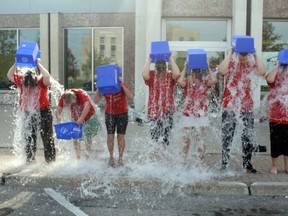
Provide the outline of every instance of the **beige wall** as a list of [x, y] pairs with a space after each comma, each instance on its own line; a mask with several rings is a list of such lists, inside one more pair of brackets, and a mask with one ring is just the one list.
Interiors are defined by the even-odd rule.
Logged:
[[263, 0], [263, 17], [266, 18], [281, 18], [288, 19], [288, 1], [286, 0]]
[[165, 17], [232, 17], [232, 0], [172, 0], [174, 1], [168, 0], [162, 0], [162, 16]]

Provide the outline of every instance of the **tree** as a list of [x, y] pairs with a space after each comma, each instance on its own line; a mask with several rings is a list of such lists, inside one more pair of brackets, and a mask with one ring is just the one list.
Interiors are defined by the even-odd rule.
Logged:
[[[94, 73], [95, 77], [92, 78], [91, 75], [92, 56], [91, 51], [87, 50], [86, 50], [86, 53], [88, 57], [85, 63], [83, 63], [81, 68], [85, 77], [88, 77], [89, 82], [84, 83], [84, 88], [87, 90], [92, 90], [92, 80], [94, 80], [94, 84], [96, 85], [95, 80], [96, 82], [96, 72]], [[94, 58], [94, 67], [92, 70], [92, 71], [96, 71], [97, 66], [106, 65], [110, 64], [113, 62], [110, 58], [103, 56], [105, 57], [100, 56], [100, 54], [95, 49]], [[95, 90], [96, 86], [94, 85], [94, 88]]]
[[14, 30], [3, 30], [5, 31], [0, 31], [0, 89], [8, 89], [10, 84], [7, 77], [7, 73], [12, 64], [15, 62], [15, 55], [17, 46], [16, 35], [16, 31]]
[[271, 22], [263, 22], [263, 44], [262, 50], [265, 52], [277, 52], [283, 49], [285, 45], [285, 43], [280, 43], [281, 35], [275, 33], [275, 28]]
[[74, 80], [78, 75], [79, 73], [78, 62], [76, 58], [72, 52], [72, 51], [69, 47], [67, 50], [67, 77], [72, 77]]

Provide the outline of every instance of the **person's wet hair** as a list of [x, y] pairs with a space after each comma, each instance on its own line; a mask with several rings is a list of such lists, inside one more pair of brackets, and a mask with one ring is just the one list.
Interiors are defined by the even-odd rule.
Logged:
[[166, 63], [164, 60], [158, 60], [155, 64], [156, 71], [159, 72], [165, 72], [167, 68]]
[[38, 81], [37, 77], [35, 73], [29, 70], [25, 73], [24, 78], [24, 79], [23, 83], [25, 87], [34, 87], [38, 86]]
[[190, 69], [187, 69], [186, 72], [186, 77], [188, 77], [193, 74], [195, 74], [195, 78], [201, 80], [208, 75], [208, 69], [192, 69], [194, 70]]
[[71, 100], [77, 97], [75, 95], [74, 93], [75, 92], [69, 91], [68, 91], [64, 93], [64, 99], [63, 97], [65, 104], [69, 104], [73, 101]]

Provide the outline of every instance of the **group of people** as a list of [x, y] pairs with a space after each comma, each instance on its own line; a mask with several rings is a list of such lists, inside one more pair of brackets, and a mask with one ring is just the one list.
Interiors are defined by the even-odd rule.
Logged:
[[[257, 52], [253, 53], [235, 53], [231, 47], [226, 57], [217, 68], [217, 72], [224, 77], [225, 82], [222, 100], [222, 118], [221, 122], [222, 144], [221, 171], [226, 172], [229, 166], [230, 151], [237, 124], [241, 130], [243, 168], [250, 173], [256, 173], [257, 171], [252, 165], [252, 154], [256, 147], [253, 139], [254, 133], [254, 107], [253, 92], [256, 88], [260, 77], [264, 77], [269, 85], [271, 90], [268, 96], [268, 101], [267, 114], [269, 118], [271, 147], [271, 153], [272, 163], [271, 174], [277, 174], [278, 166], [277, 159], [280, 155], [284, 155], [284, 162], [285, 172], [288, 173], [288, 119], [287, 102], [288, 90], [287, 86], [288, 82], [287, 64], [281, 64], [278, 62], [274, 69], [267, 75], [265, 67]], [[198, 69], [188, 70], [185, 65], [181, 74], [172, 57], [170, 57], [171, 71], [167, 70], [165, 61], [160, 60], [155, 63], [155, 70], [150, 70], [151, 59], [149, 57], [144, 67], [142, 75], [145, 83], [149, 88], [148, 111], [148, 118], [151, 122], [150, 131], [152, 139], [163, 144], [165, 146], [169, 145], [169, 137], [173, 124], [173, 113], [175, 112], [174, 99], [174, 87], [177, 85], [183, 88], [184, 98], [184, 104], [182, 116], [179, 121], [183, 131], [183, 155], [186, 159], [192, 140], [197, 147], [200, 159], [203, 160], [205, 153], [205, 146], [203, 138], [207, 126], [209, 126], [208, 109], [209, 100], [207, 99], [208, 93], [210, 87], [217, 83], [217, 78], [210, 68], [206, 69]]]
[[[240, 125], [241, 130], [243, 166], [247, 172], [256, 173], [256, 169], [252, 165], [252, 155], [254, 148], [253, 134], [254, 122], [254, 115], [253, 86], [260, 76], [264, 76], [271, 90], [268, 97], [268, 112], [270, 129], [272, 165], [271, 174], [277, 174], [277, 159], [280, 155], [284, 155], [285, 170], [288, 174], [288, 114], [284, 100], [288, 94], [288, 89], [283, 88], [288, 81], [287, 65], [278, 63], [272, 71], [265, 77], [266, 73], [265, 66], [256, 52], [252, 54], [244, 53], [235, 53], [231, 47], [227, 56], [219, 66], [218, 71], [225, 79], [224, 91], [222, 101], [222, 150], [221, 171], [227, 171], [229, 163], [230, 150], [235, 132], [236, 124]], [[148, 108], [147, 113], [149, 121], [151, 139], [166, 148], [169, 144], [170, 136], [174, 121], [173, 116], [176, 110], [174, 102], [174, 88], [177, 84], [184, 90], [183, 111], [180, 121], [183, 132], [183, 157], [187, 158], [189, 148], [192, 142], [197, 143], [197, 149], [200, 158], [203, 162], [206, 148], [203, 139], [206, 129], [209, 124], [208, 107], [209, 103], [208, 94], [210, 88], [218, 82], [217, 77], [211, 69], [187, 69], [185, 64], [181, 73], [171, 54], [169, 59], [171, 70], [167, 69], [167, 62], [160, 60], [156, 61], [155, 68], [151, 69], [151, 58], [148, 58], [143, 68], [142, 75], [144, 82], [149, 87]], [[78, 125], [83, 124], [83, 132], [86, 143], [86, 158], [89, 158], [92, 144], [92, 139], [98, 132], [101, 125], [97, 116], [94, 104], [105, 98], [105, 122], [107, 133], [107, 145], [109, 152], [109, 167], [124, 166], [123, 154], [125, 147], [125, 136], [128, 123], [128, 106], [127, 99], [134, 99], [134, 93], [126, 83], [120, 78], [121, 88], [120, 92], [105, 94], [100, 94], [98, 88], [94, 95], [94, 103], [83, 89], [68, 89], [60, 97], [56, 111], [57, 122], [61, 122], [61, 113], [65, 107], [70, 108], [71, 116]], [[35, 160], [36, 146], [36, 134], [38, 125], [40, 125], [40, 131], [43, 142], [45, 159], [47, 163], [55, 161], [56, 155], [53, 133], [52, 116], [49, 99], [47, 95], [51, 77], [49, 73], [42, 65], [39, 58], [36, 63], [41, 75], [37, 75], [34, 70], [29, 70], [25, 73], [19, 72], [14, 64], [9, 70], [7, 76], [20, 90], [20, 110], [24, 112], [28, 123], [24, 126], [25, 145], [27, 162]], [[114, 135], [116, 131], [119, 154], [117, 162], [114, 158]], [[81, 159], [81, 148], [78, 140], [74, 140], [77, 159]]]
[[[24, 113], [23, 127], [25, 143], [26, 161], [30, 162], [34, 161], [37, 147], [37, 131], [40, 127], [40, 132], [44, 147], [44, 155], [47, 163], [55, 161], [56, 155], [55, 144], [53, 134], [53, 117], [51, 109], [51, 104], [48, 95], [48, 90], [52, 79], [49, 72], [43, 66], [40, 59], [37, 59], [37, 68], [39, 68], [40, 74], [37, 74], [35, 68], [26, 68], [20, 71], [16, 66], [16, 63], [10, 68], [7, 75], [10, 81], [14, 83], [20, 91], [19, 110]], [[102, 95], [96, 90], [94, 98], [94, 102], [99, 102], [102, 96], [106, 99], [105, 116], [105, 121], [107, 132], [107, 146], [110, 154], [109, 165], [113, 167], [124, 165], [123, 159], [123, 155], [125, 147], [125, 135], [128, 122], [128, 106], [127, 99], [133, 99], [134, 95], [129, 86], [119, 77], [122, 89], [118, 92]], [[70, 115], [73, 121], [78, 125], [83, 125], [83, 139], [86, 145], [85, 155], [87, 160], [89, 158], [92, 146], [92, 138], [96, 136], [101, 126], [99, 119], [96, 113], [96, 108], [94, 103], [90, 98], [86, 91], [79, 89], [68, 89], [60, 97], [56, 110], [56, 119], [59, 124], [62, 120], [61, 115], [65, 108], [69, 109]], [[114, 147], [114, 135], [116, 131], [119, 150], [119, 157], [116, 164], [113, 153]], [[79, 139], [74, 139], [74, 145], [77, 159], [81, 159], [81, 147]]]

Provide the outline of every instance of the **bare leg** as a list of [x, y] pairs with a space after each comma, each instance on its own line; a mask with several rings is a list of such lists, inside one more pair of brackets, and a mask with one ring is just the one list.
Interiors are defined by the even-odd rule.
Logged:
[[277, 158], [273, 158], [272, 156], [272, 167], [270, 172], [272, 173], [270, 174], [277, 174], [277, 170], [278, 164]]
[[122, 166], [124, 165], [123, 160], [123, 155], [125, 147], [125, 135], [123, 134], [117, 134], [117, 138], [118, 144], [119, 156], [118, 163], [121, 167]]
[[108, 134], [107, 137], [107, 145], [109, 152], [109, 165], [113, 167], [115, 166], [114, 158], [113, 154], [114, 150], [114, 134]]
[[206, 149], [206, 147], [204, 141], [205, 131], [206, 133], [205, 127], [201, 127], [200, 129], [199, 140], [198, 139], [199, 144], [198, 153], [199, 153], [199, 157], [202, 163], [204, 162], [205, 155]]
[[187, 157], [190, 145], [190, 140], [189, 136], [186, 135], [188, 134], [184, 135], [183, 140], [184, 138], [184, 142], [183, 151], [182, 149], [184, 159], [188, 158]]
[[86, 144], [86, 159], [88, 160], [89, 159], [92, 147], [92, 139], [91, 139], [87, 141]]
[[80, 141], [79, 143], [76, 139], [74, 142], [74, 147], [76, 154], [77, 159], [79, 160], [81, 157], [81, 150]]
[[284, 163], [285, 171], [288, 175], [288, 156], [284, 156]]

